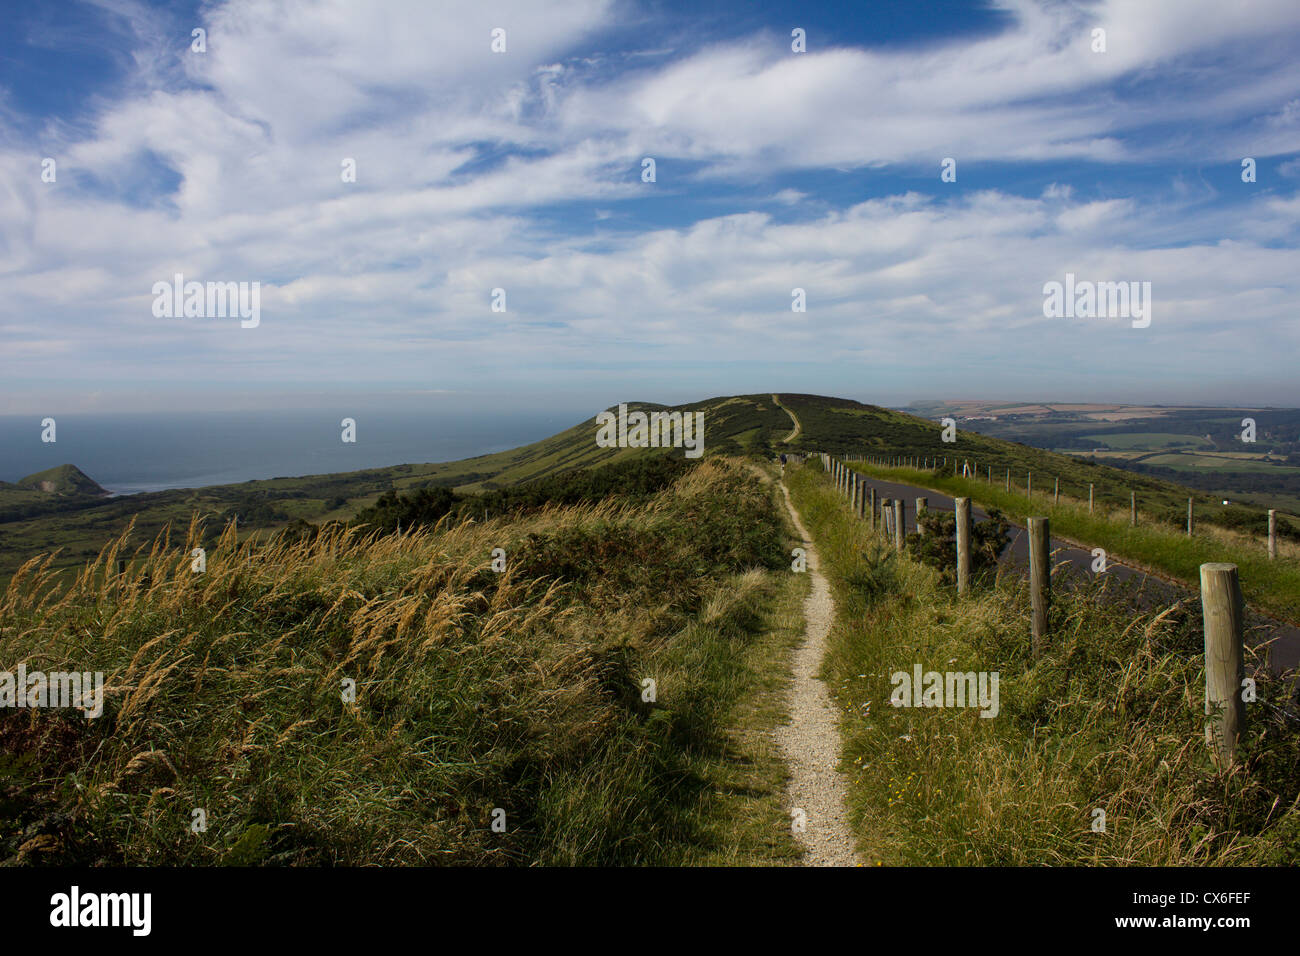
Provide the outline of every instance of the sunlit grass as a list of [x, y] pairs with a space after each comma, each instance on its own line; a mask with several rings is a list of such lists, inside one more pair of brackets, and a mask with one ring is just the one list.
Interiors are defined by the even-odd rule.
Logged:
[[[781, 862], [796, 855], [780, 806], [782, 769], [762, 736], [781, 715], [771, 704], [797, 624], [789, 618], [803, 584], [786, 570], [786, 539], [772, 491], [739, 464], [710, 460], [649, 501], [545, 509], [510, 522], [489, 519], [377, 538], [337, 527], [298, 542], [264, 535], [237, 540], [233, 526], [208, 551], [206, 572], [193, 573], [190, 552], [203, 540], [199, 524], [132, 549], [129, 530], [66, 584], [45, 558], [26, 563], [0, 598], [0, 669], [104, 671], [108, 687], [104, 716], [92, 721], [72, 711], [0, 710], [0, 753], [22, 757], [0, 761], [0, 859], [23, 863], [221, 864], [652, 864]], [[506, 550], [507, 572], [490, 570], [492, 550]], [[207, 832], [190, 831], [196, 808], [206, 814]], [[491, 829], [497, 808], [505, 811], [504, 833]], [[658, 686], [654, 703], [643, 699], [647, 678]], [[355, 701], [344, 700], [345, 682], [355, 682]]]
[[[786, 470], [792, 494], [820, 550], [838, 605], [825, 672], [844, 714], [845, 769], [851, 776], [851, 811], [862, 854], [872, 863], [923, 865], [1259, 865], [1300, 863], [1300, 742], [1295, 723], [1274, 705], [1288, 699], [1283, 681], [1262, 675], [1240, 767], [1225, 775], [1213, 771], [1204, 741], [1200, 609], [1195, 601], [1137, 612], [1115, 580], [1055, 589], [1048, 651], [1036, 662], [1030, 652], [1028, 593], [1018, 574], [1007, 572], [960, 600], [933, 569], [896, 555], [849, 510], [815, 465]], [[978, 709], [894, 708], [890, 675], [920, 663], [926, 671], [1000, 672], [1000, 714], [981, 719]], [[1105, 812], [1105, 832], [1093, 831], [1096, 809]], [[1258, 662], [1248, 650], [1248, 668]]]
[[993, 482], [948, 476], [910, 469], [882, 469], [854, 463], [861, 473], [939, 490], [953, 496], [969, 496], [982, 507], [996, 507], [1021, 524], [1030, 515], [1050, 516], [1052, 534], [1093, 547], [1103, 547], [1113, 560], [1124, 561], [1173, 577], [1189, 587], [1199, 587], [1199, 565], [1212, 561], [1238, 564], [1243, 591], [1248, 602], [1261, 610], [1300, 624], [1300, 544], [1279, 538], [1277, 560], [1268, 558], [1265, 538], [1194, 521], [1192, 537], [1187, 536], [1185, 524], [1173, 525], [1145, 511], [1143, 499], [1138, 500], [1139, 516], [1137, 527], [1132, 527], [1129, 508], [1094, 504], [1094, 512], [1089, 515], [1086, 497], [1081, 500], [1062, 494], [1059, 504], [1054, 505], [1051, 484], [1028, 498], [1020, 488], [1007, 492], [995, 472]]

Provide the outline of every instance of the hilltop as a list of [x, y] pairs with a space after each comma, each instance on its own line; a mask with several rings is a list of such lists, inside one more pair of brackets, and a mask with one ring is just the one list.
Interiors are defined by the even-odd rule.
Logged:
[[98, 497], [105, 497], [111, 494], [72, 464], [64, 464], [27, 476], [16, 483], [13, 487], [61, 496], [71, 496], [82, 495]]

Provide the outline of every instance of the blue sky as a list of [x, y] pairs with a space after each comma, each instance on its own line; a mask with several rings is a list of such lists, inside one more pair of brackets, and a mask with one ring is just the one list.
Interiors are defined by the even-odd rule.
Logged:
[[[741, 392], [804, 391], [897, 405], [924, 397], [1300, 405], [1297, 221], [1300, 201], [1300, 6], [1291, 0], [1189, 0], [848, 3], [589, 0], [158, 3], [99, 1], [5, 6], [0, 65], [0, 414], [287, 407], [357, 402], [512, 408], [546, 401], [585, 410], [633, 399], [673, 402]], [[1043, 286], [1070, 273], [1091, 281], [1152, 283], [1152, 324], [1138, 329], [1122, 318], [1045, 318]], [[237, 319], [155, 317], [152, 287], [179, 272], [189, 280], [261, 283], [261, 324], [243, 329]], [[957, 160], [956, 182], [939, 179], [944, 157]], [[792, 289], [805, 289], [807, 312], [791, 312]], [[1256, 160], [1256, 182], [1242, 182], [1242, 158]], [[190, 49], [193, 29], [206, 30], [207, 52]], [[492, 29], [505, 29], [506, 52], [491, 51]], [[490, 310], [494, 288], [506, 290], [506, 312]], [[343, 159], [356, 160], [357, 182], [342, 181]], [[641, 181], [644, 158], [656, 160], [656, 182]], [[806, 53], [791, 50], [793, 29], [806, 32]], [[43, 159], [55, 160], [56, 181], [42, 181]]]

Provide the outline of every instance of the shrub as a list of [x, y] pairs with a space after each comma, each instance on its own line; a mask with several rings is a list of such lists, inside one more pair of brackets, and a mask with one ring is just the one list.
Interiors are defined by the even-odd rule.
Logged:
[[[921, 516], [920, 524], [924, 532], [907, 535], [906, 546], [910, 556], [939, 570], [947, 584], [956, 584], [956, 521], [954, 513], [927, 511]], [[1010, 527], [1002, 512], [995, 508], [989, 508], [987, 521], [972, 523], [971, 544], [971, 573], [975, 575], [996, 568], [999, 557], [1008, 543]]]

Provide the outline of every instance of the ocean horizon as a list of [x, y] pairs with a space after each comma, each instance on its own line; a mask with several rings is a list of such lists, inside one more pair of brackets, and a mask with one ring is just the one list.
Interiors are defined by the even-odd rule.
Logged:
[[[546, 438], [583, 420], [583, 412], [561, 413], [552, 409], [531, 411], [475, 410], [466, 412], [388, 411], [306, 411], [88, 414], [56, 415], [56, 442], [41, 442], [41, 416], [0, 416], [0, 481], [12, 482], [61, 464], [72, 464], [113, 494], [125, 495], [178, 488], [193, 488], [254, 480], [352, 471], [396, 465], [452, 461], [498, 452]], [[341, 422], [346, 416], [356, 420], [357, 442], [343, 443]]]

